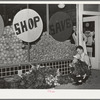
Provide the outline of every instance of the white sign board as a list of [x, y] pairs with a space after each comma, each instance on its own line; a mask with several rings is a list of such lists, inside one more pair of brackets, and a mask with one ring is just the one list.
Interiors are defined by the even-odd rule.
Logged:
[[35, 11], [31, 9], [24, 9], [20, 11], [15, 15], [13, 22], [13, 27], [14, 31], [18, 38], [26, 42], [32, 42], [38, 39], [40, 36], [42, 32], [43, 28], [43, 23], [41, 18], [39, 14]]

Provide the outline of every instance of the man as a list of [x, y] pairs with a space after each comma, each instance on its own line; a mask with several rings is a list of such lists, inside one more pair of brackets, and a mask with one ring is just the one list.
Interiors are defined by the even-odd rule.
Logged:
[[76, 49], [77, 52], [80, 56], [80, 60], [84, 62], [88, 65], [88, 68], [92, 67], [91, 66], [91, 64], [89, 56], [85, 53], [84, 54], [84, 50], [82, 46], [77, 46]]
[[[86, 72], [82, 77], [80, 80], [78, 80], [80, 83], [84, 81], [85, 82], [87, 78], [88, 78], [91, 73], [91, 64], [89, 56], [85, 53], [84, 54], [84, 50], [83, 47], [79, 45], [79, 46], [76, 47], [77, 54], [81, 55], [80, 56], [79, 60], [80, 59], [83, 63], [84, 61], [88, 66], [88, 70], [86, 67], [85, 71], [86, 69]], [[85, 67], [84, 66], [84, 68], [85, 68]], [[79, 77], [80, 77], [80, 76], [79, 75]]]
[[76, 85], [83, 84], [81, 83], [85, 82], [91, 73], [91, 72], [90, 68], [91, 70], [91, 64], [89, 56], [85, 53], [83, 47], [81, 46], [77, 46], [76, 49], [77, 53], [74, 57], [73, 55], [74, 58], [72, 64], [70, 64], [71, 69], [70, 76], [72, 80], [73, 78], [73, 84]]

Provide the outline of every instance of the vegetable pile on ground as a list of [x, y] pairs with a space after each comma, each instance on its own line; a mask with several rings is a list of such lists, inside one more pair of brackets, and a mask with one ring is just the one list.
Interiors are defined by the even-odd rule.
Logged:
[[4, 81], [5, 79], [5, 84], [3, 85], [6, 85], [2, 87], [5, 88], [10, 88], [25, 89], [45, 89], [52, 88], [58, 85], [62, 84], [66, 84], [69, 82], [69, 78], [68, 75], [64, 76], [63, 76], [60, 74], [59, 69], [47, 67], [42, 66], [42, 67], [40, 66], [36, 67], [38, 66], [33, 66], [33, 64], [31, 70], [25, 73], [20, 76], [18, 75], [14, 75], [13, 77], [5, 78]]

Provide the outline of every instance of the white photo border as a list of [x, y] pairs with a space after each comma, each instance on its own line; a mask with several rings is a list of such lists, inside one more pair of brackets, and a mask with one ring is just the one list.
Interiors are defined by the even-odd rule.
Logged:
[[[43, 90], [39, 89], [0, 89], [0, 99], [100, 99], [100, 90], [93, 89], [87, 90], [89, 89], [41, 89]], [[24, 4], [22, 3], [27, 4], [53, 4], [63, 3], [72, 4], [100, 4], [100, 1], [23, 1], [19, 0], [21, 1], [17, 0], [19, 1], [0, 1], [0, 4]]]

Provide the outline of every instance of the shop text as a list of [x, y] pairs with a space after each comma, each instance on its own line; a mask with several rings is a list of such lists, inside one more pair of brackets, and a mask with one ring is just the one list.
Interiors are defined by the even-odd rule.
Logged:
[[18, 35], [25, 32], [33, 29], [33, 28], [37, 28], [38, 27], [37, 23], [41, 20], [40, 19], [37, 15], [36, 17], [30, 18], [29, 17], [28, 21], [24, 20], [18, 23], [15, 23], [14, 26], [16, 34]]

